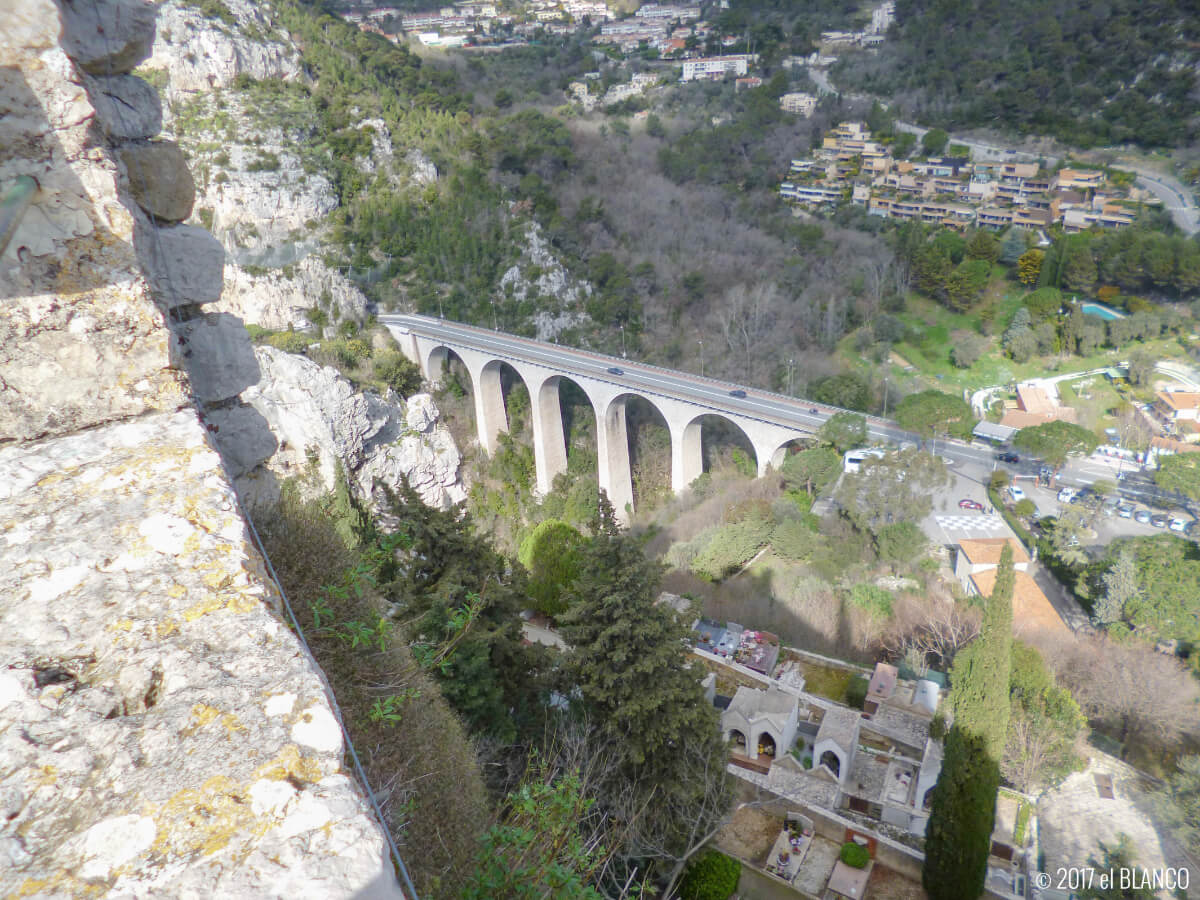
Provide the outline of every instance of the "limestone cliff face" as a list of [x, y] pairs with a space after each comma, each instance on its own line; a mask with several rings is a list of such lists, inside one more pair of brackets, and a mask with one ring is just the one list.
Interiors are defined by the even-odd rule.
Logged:
[[295, 49], [285, 33], [276, 27], [267, 4], [241, 0], [224, 0], [224, 6], [234, 20], [230, 21], [205, 16], [197, 7], [177, 0], [170, 0], [159, 7], [157, 29], [151, 55], [145, 64], [147, 68], [166, 71], [169, 75], [164, 93], [171, 104], [184, 101], [195, 95], [231, 85], [240, 74], [259, 79], [301, 79], [302, 73]]
[[222, 248], [202, 230], [178, 224], [190, 216], [196, 189], [176, 145], [153, 139], [160, 119], [150, 86], [127, 74], [151, 52], [155, 6], [140, 0], [97, 0], [87, 3], [16, 0], [6, 5], [0, 42], [0, 191], [27, 174], [41, 185], [0, 261], [0, 659], [0, 895], [31, 897], [398, 897], [381, 832], [358, 785], [344, 772], [342, 736], [324, 679], [279, 615], [277, 595], [251, 542], [225, 468], [195, 407], [225, 408], [262, 375], [244, 328], [230, 313], [206, 311], [222, 290]]
[[338, 463], [363, 495], [370, 497], [377, 480], [395, 490], [405, 479], [428, 505], [445, 508], [466, 499], [459, 477], [460, 455], [447, 428], [437, 424], [438, 411], [429, 394], [418, 394], [405, 401], [390, 392], [385, 397], [357, 390], [334, 369], [320, 366], [306, 358], [262, 346], [256, 352], [263, 378], [242, 395], [243, 408], [219, 412], [221, 424], [218, 439], [240, 420], [262, 418], [280, 442], [277, 451], [264, 458], [264, 472], [247, 466], [244, 492], [258, 500], [270, 499], [267, 475], [285, 477], [305, 473], [314, 454], [325, 488], [332, 488]]
[[250, 271], [231, 263], [226, 263], [224, 290], [215, 308], [232, 313], [248, 323], [275, 330], [307, 330], [312, 326], [307, 317], [310, 309], [331, 310], [333, 319], [363, 321], [367, 314], [366, 297], [346, 278], [330, 268], [316, 256], [308, 256], [294, 266], [275, 269]]

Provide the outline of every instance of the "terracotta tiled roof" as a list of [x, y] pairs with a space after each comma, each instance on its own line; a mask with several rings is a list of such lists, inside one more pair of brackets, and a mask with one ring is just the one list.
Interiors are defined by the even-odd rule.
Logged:
[[[1066, 626], [1046, 596], [1030, 575], [1024, 572], [1016, 571], [1013, 602], [1013, 624], [1014, 632], [1020, 632], [1024, 630], [1034, 630], [1067, 631]], [[995, 585], [997, 574], [997, 569], [987, 569], [971, 576], [971, 580], [981, 595], [990, 595]]]
[[1200, 392], [1160, 391], [1155, 395], [1170, 408], [1177, 411], [1195, 409], [1200, 408]]
[[1012, 546], [1014, 564], [1030, 562], [1030, 557], [1022, 545], [1016, 539], [1011, 538], [993, 538], [966, 540], [960, 541], [958, 546], [972, 564], [983, 564], [998, 565], [1003, 547], [1007, 544]]

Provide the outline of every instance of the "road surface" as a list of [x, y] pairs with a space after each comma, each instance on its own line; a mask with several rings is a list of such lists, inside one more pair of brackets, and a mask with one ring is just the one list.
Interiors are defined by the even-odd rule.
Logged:
[[1177, 226], [1189, 236], [1200, 230], [1200, 214], [1190, 190], [1176, 178], [1147, 168], [1127, 163], [1112, 163], [1111, 168], [1132, 172], [1137, 175], [1137, 184], [1152, 193], [1161, 200], [1164, 208], [1170, 212]]

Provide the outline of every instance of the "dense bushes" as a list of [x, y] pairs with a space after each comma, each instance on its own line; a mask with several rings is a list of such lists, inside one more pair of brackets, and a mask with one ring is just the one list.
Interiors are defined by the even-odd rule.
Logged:
[[1027, 133], [1055, 135], [1066, 143], [1085, 146], [1136, 143], [1147, 147], [1188, 143], [1196, 133], [1195, 108], [1188, 99], [1193, 88], [1192, 67], [1196, 60], [1197, 23], [1186, 7], [1169, 0], [1117, 0], [1094, 8], [1057, 0], [1026, 0], [1000, 5], [977, 0], [951, 4], [934, 0], [903, 0], [897, 3], [895, 29], [877, 57], [866, 59], [845, 58], [834, 80], [883, 94], [901, 90], [908, 113], [948, 127], [1006, 127]]
[[680, 884], [679, 893], [681, 900], [727, 900], [737, 889], [741, 868], [740, 862], [716, 851], [709, 851], [700, 856], [688, 869]]

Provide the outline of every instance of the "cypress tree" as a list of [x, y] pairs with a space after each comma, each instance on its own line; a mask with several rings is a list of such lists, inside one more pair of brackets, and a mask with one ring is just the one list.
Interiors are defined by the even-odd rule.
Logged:
[[983, 893], [995, 813], [996, 792], [1000, 782], [1000, 764], [1005, 746], [1010, 707], [1009, 692], [1011, 660], [1012, 598], [1015, 581], [1011, 547], [1003, 548], [994, 589], [985, 604], [980, 636], [956, 656], [952, 673], [952, 687], [949, 701], [955, 719], [946, 739], [942, 770], [932, 797], [931, 815], [926, 834], [923, 883], [930, 900], [973, 900]]

